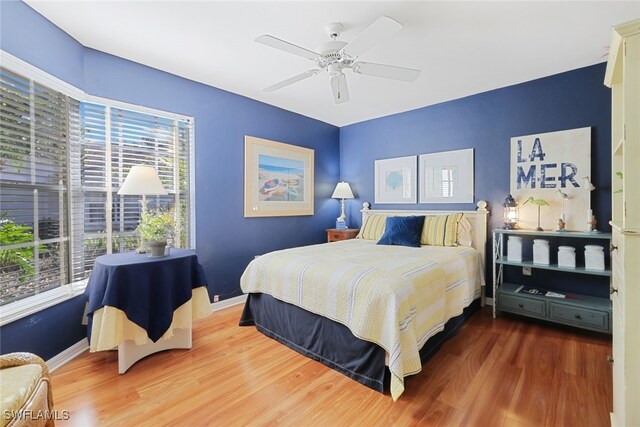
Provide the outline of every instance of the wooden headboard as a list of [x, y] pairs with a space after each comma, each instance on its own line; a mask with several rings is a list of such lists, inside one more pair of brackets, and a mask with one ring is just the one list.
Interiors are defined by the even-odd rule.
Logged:
[[479, 201], [477, 204], [477, 210], [470, 211], [458, 210], [388, 210], [370, 209], [370, 204], [367, 202], [363, 203], [362, 216], [362, 224], [364, 224], [369, 214], [380, 214], [394, 216], [429, 215], [445, 215], [455, 213], [462, 213], [471, 225], [472, 245], [475, 249], [479, 251], [482, 257], [483, 265], [486, 269], [486, 254], [487, 228], [489, 212], [486, 201]]

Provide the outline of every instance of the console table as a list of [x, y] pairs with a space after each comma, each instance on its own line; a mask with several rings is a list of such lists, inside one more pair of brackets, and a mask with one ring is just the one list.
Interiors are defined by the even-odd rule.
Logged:
[[118, 348], [119, 373], [123, 373], [138, 360], [152, 353], [173, 348], [191, 348], [191, 321], [208, 315], [211, 311], [204, 272], [192, 250], [172, 249], [171, 254], [163, 257], [151, 258], [146, 255], [132, 252], [98, 256], [84, 294], [87, 300], [88, 334], [91, 352]]
[[[579, 247], [583, 247], [585, 241], [596, 240], [604, 247], [608, 247], [611, 239], [611, 233], [568, 232], [495, 229], [493, 233], [493, 293], [494, 297], [493, 316], [496, 317], [497, 312], [502, 311], [601, 332], [611, 333], [611, 300], [607, 297], [600, 297], [562, 291], [566, 298], [558, 298], [521, 293], [522, 283], [504, 283], [504, 266], [512, 266], [533, 269], [549, 270], [560, 273], [599, 276], [603, 279], [602, 286], [608, 286], [611, 271], [608, 267], [603, 270], [590, 270], [579, 264], [574, 268], [560, 266], [556, 263], [544, 264], [535, 264], [532, 259], [524, 258], [520, 261], [511, 261], [505, 254], [505, 236], [514, 235], [524, 237], [530, 246], [534, 238], [546, 238], [553, 241], [551, 258], [555, 258], [558, 242], [569, 240]], [[554, 291], [553, 286], [543, 282], [534, 286], [546, 291]]]

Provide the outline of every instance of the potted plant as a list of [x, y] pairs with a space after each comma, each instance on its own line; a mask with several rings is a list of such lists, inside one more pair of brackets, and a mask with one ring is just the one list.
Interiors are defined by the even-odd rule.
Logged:
[[171, 235], [175, 226], [173, 216], [170, 212], [156, 211], [146, 211], [142, 213], [141, 220], [136, 230], [139, 234], [141, 239], [150, 250], [150, 256], [154, 257], [163, 256], [168, 239]]

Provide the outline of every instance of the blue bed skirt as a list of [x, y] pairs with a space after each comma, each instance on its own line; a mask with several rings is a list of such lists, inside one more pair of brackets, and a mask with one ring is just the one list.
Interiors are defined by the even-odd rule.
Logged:
[[[314, 314], [294, 305], [280, 301], [268, 294], [249, 294], [240, 321], [240, 326], [248, 326], [255, 325], [258, 330], [265, 335], [312, 359], [316, 360], [356, 381], [382, 393], [388, 390], [389, 372], [385, 364], [385, 350], [376, 344], [356, 338], [346, 326], [321, 316]], [[421, 360], [423, 365], [436, 353], [445, 341], [455, 335], [466, 319], [472, 315], [481, 305], [478, 298], [458, 316], [451, 319], [446, 323], [444, 330], [430, 338], [420, 351]]]

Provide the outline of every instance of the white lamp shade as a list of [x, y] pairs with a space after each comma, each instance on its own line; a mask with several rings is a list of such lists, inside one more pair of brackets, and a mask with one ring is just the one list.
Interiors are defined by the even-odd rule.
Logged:
[[132, 167], [117, 194], [120, 195], [164, 195], [168, 194], [161, 182], [154, 167], [143, 165], [137, 165]]
[[338, 183], [331, 197], [333, 198], [340, 199], [353, 199], [354, 197], [353, 193], [348, 183], [343, 181]]

